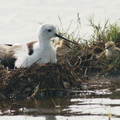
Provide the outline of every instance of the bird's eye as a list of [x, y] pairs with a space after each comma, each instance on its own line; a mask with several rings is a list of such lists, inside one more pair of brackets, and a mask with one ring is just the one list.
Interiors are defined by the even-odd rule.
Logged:
[[48, 32], [51, 32], [51, 29], [48, 29]]

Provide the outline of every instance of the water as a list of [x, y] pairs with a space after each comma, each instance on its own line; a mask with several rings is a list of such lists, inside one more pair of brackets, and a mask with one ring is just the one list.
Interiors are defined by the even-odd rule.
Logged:
[[0, 43], [17, 43], [26, 42], [34, 40], [38, 40], [37, 31], [40, 22], [41, 23], [51, 23], [57, 25], [60, 29], [61, 25], [58, 17], [59, 15], [61, 19], [63, 24], [63, 29], [67, 29], [71, 21], [72, 20], [73, 20], [72, 25], [69, 32], [73, 32], [76, 28], [77, 24], [77, 13], [79, 13], [81, 21], [81, 28], [80, 33], [81, 37], [85, 37], [89, 36], [92, 32], [92, 28], [89, 25], [89, 23], [87, 19], [92, 16], [94, 16], [94, 19], [95, 23], [101, 22], [103, 25], [106, 19], [110, 19], [111, 23], [115, 22], [120, 19], [119, 15], [120, 11], [120, 1], [118, 0], [112, 1], [114, 0], [75, 0], [28, 0], [0, 0]]
[[[80, 33], [81, 37], [88, 37], [92, 32], [92, 28], [87, 24], [89, 24], [87, 19], [93, 15], [95, 23], [101, 22], [103, 25], [106, 19], [110, 19], [111, 23], [118, 21], [119, 23], [120, 15], [119, 17], [120, 9], [120, 0], [88, 0], [46, 0], [0, 0], [0, 43], [17, 43], [26, 42], [38, 39], [37, 34], [37, 29], [40, 23], [51, 23], [61, 27], [60, 20], [59, 22], [58, 15], [59, 15], [62, 21], [63, 29], [67, 29], [72, 19], [73, 20], [71, 28], [68, 32], [72, 31], [76, 28], [77, 18], [77, 13], [79, 13], [81, 21], [81, 28]], [[90, 89], [84, 91], [73, 91], [65, 96], [54, 98], [49, 98], [41, 100], [31, 99], [33, 100], [21, 100], [13, 101], [5, 100], [0, 102], [0, 120], [47, 120], [89, 120], [120, 120], [120, 89], [118, 89], [114, 85], [114, 89], [109, 89], [110, 84], [107, 84], [105, 88], [99, 89], [97, 87], [94, 83], [93, 86], [97, 89], [92, 89], [88, 88], [91, 86], [86, 86], [86, 89]], [[98, 81], [99, 87], [105, 84]]]
[[[91, 120], [95, 119], [96, 120], [110, 120], [108, 119], [110, 116], [111, 120], [119, 120], [120, 118], [120, 89], [114, 90], [102, 89], [100, 90], [92, 90], [76, 91], [72, 91], [61, 97], [49, 98], [39, 100], [35, 99], [21, 100], [14, 101], [6, 100], [1, 102], [0, 105], [0, 112], [1, 116], [0, 119], [3, 120], [10, 120], [14, 119], [21, 120], [31, 119], [32, 120], [36, 119], [45, 120], [74, 120], [72, 119], [86, 120], [90, 119]], [[114, 98], [117, 97], [116, 99]]]
[[94, 78], [94, 80], [91, 76], [91, 80], [88, 80], [88, 83], [84, 82], [83, 85], [84, 90], [69, 90], [65, 92], [61, 91], [60, 90], [57, 97], [52, 97], [37, 99], [34, 98], [22, 100], [7, 100], [7, 99], [0, 102], [0, 120], [11, 120], [15, 119], [20, 120], [38, 120], [36, 119], [45, 120], [74, 120], [72, 119], [81, 120], [89, 120], [87, 119], [94, 120], [119, 120], [120, 118], [120, 88], [119, 90], [120, 82], [120, 78], [118, 74], [118, 76], [115, 80], [114, 76], [113, 78], [109, 77], [102, 76], [100, 79]]

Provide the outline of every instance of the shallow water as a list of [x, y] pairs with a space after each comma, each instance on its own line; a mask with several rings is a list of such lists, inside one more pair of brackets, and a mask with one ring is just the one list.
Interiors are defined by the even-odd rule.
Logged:
[[60, 91], [58, 93], [58, 97], [52, 97], [37, 99], [33, 98], [29, 98], [25, 100], [4, 100], [0, 102], [0, 120], [11, 120], [15, 119], [20, 120], [38, 120], [36, 119], [45, 120], [74, 120], [72, 119], [81, 120], [89, 120], [87, 119], [94, 120], [119, 120], [120, 118], [120, 88], [119, 90], [120, 84], [120, 76], [118, 75], [117, 77], [103, 76], [99, 78], [95, 78], [94, 76], [94, 80], [91, 76], [91, 80], [88, 80], [88, 82], [83, 83], [83, 89], [85, 90], [78, 90], [72, 89], [74, 90]]
[[49, 98], [39, 100], [35, 99], [20, 100], [14, 101], [10, 101], [6, 100], [1, 102], [0, 105], [0, 120], [11, 120], [15, 119], [20, 120], [29, 120], [27, 119], [36, 120], [38, 119], [43, 120], [74, 120], [72, 119], [86, 120], [90, 119], [91, 120], [95, 119], [96, 120], [109, 120], [108, 118], [110, 117], [110, 120], [118, 120], [120, 119], [120, 89], [113, 90], [111, 91], [107, 89], [103, 89], [99, 90], [90, 90], [76, 91], [72, 91], [61, 97]]

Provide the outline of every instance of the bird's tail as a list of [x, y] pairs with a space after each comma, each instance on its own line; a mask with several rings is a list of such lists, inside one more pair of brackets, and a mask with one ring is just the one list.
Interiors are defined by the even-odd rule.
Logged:
[[15, 67], [19, 68], [23, 68], [27, 67], [28, 59], [28, 55], [29, 57], [28, 53], [28, 49], [26, 44], [22, 44], [19, 48], [17, 48], [14, 50], [15, 54], [14, 55], [16, 59], [15, 63]]

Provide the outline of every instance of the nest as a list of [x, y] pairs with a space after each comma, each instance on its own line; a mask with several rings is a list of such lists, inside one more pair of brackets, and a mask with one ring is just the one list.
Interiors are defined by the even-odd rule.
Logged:
[[40, 98], [43, 93], [44, 92], [44, 96], [46, 96], [45, 92], [44, 91], [47, 91], [47, 95], [53, 93], [50, 91], [54, 91], [54, 95], [57, 94], [57, 91], [70, 89], [76, 87], [81, 88], [81, 81], [80, 79], [67, 63], [60, 63], [62, 62], [55, 64], [48, 63], [48, 64], [37, 65], [35, 64], [28, 68], [22, 69], [24, 68], [15, 69], [10, 71], [6, 70], [1, 70], [0, 73], [1, 77], [0, 78], [0, 89], [5, 97], [13, 99], [27, 98], [34, 97], [38, 97]]
[[13, 99], [19, 99], [34, 98], [32, 97], [38, 98], [52, 96], [50, 95], [55, 96], [62, 91], [66, 91], [76, 89], [82, 90], [82, 83], [88, 81], [90, 75], [95, 72], [100, 73], [104, 73], [109, 70], [119, 69], [120, 65], [119, 60], [116, 64], [111, 64], [111, 61], [109, 61], [103, 58], [99, 59], [97, 59], [96, 55], [100, 54], [104, 49], [104, 43], [100, 43], [98, 44], [94, 44], [91, 46], [85, 46], [78, 44], [78, 47], [77, 45], [73, 46], [72, 50], [66, 56], [66, 57], [62, 56], [58, 56], [58, 63], [54, 64], [50, 63], [46, 64], [34, 64], [28, 68], [21, 68], [17, 69], [9, 70], [1, 66], [0, 67], [0, 99], [6, 98]]

